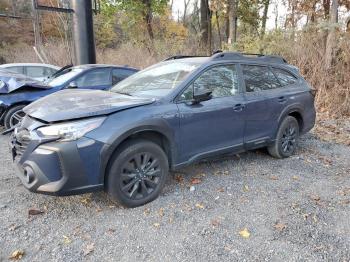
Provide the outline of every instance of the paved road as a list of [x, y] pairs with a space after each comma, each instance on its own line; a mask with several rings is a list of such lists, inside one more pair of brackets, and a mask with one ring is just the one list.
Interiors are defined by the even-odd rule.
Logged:
[[[283, 160], [277, 160], [270, 157], [263, 151], [250, 152], [216, 161], [207, 162], [191, 166], [172, 176], [160, 198], [146, 206], [134, 209], [126, 209], [116, 206], [101, 193], [61, 198], [34, 194], [26, 191], [15, 176], [7, 147], [7, 138], [0, 137], [0, 260], [6, 260], [16, 249], [24, 252], [23, 261], [133, 261], [137, 260], [156, 261], [249, 261], [253, 260], [292, 261], [300, 260], [309, 261], [350, 261], [350, 147], [319, 141], [311, 135], [306, 135], [302, 140], [296, 156]], [[32, 216], [28, 214], [28, 210], [33, 208], [39, 209], [45, 213]], [[190, 191], [191, 181], [195, 184], [195, 190]]]

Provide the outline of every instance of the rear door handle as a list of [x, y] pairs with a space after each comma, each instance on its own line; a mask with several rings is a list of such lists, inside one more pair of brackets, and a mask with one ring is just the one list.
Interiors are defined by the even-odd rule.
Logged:
[[243, 110], [245, 106], [244, 104], [237, 104], [233, 107], [234, 111], [239, 112]]
[[285, 103], [287, 100], [287, 98], [283, 96], [282, 96], [278, 98], [278, 102], [281, 103]]

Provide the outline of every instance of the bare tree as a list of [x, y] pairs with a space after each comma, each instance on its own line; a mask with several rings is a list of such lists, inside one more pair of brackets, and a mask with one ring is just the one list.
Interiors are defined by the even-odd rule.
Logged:
[[266, 29], [266, 25], [268, 10], [270, 2], [270, 0], [264, 0], [263, 3], [263, 9], [264, 7], [263, 12], [262, 23], [261, 34], [261, 38], [263, 38], [265, 34]]
[[183, 17], [182, 21], [183, 19], [183, 23], [185, 26], [186, 22], [188, 7], [189, 5], [191, 0], [184, 0], [184, 8]]
[[328, 34], [327, 38], [325, 54], [325, 67], [327, 70], [331, 68], [332, 64], [336, 51], [335, 49], [336, 45], [336, 25], [338, 22], [338, 9], [339, 5], [338, 0], [333, 0], [330, 9], [329, 19], [330, 27], [331, 27]]
[[238, 0], [228, 0], [228, 44], [230, 44], [234, 42], [236, 42], [237, 30], [237, 12]]
[[150, 0], [142, 0], [143, 4], [145, 5], [145, 9], [143, 11], [143, 15], [145, 23], [146, 23], [147, 31], [151, 41], [153, 42], [154, 36], [152, 25], [153, 16], [152, 7], [152, 1]]
[[209, 33], [209, 25], [210, 19], [209, 21], [210, 16], [210, 13], [208, 0], [200, 0], [200, 13], [201, 31], [201, 42], [202, 48], [208, 48], [209, 42], [208, 43]]

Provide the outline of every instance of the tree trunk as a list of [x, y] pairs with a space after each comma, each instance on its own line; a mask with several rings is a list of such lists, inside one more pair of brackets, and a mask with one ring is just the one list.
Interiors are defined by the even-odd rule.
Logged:
[[206, 49], [208, 46], [209, 28], [209, 9], [208, 0], [200, 0], [200, 15], [201, 33], [201, 44], [203, 49]]
[[215, 12], [216, 20], [216, 24], [218, 33], [219, 41], [219, 48], [222, 49], [222, 39], [220, 27], [219, 18], [218, 11]]
[[324, 15], [324, 19], [327, 20], [329, 19], [330, 9], [330, 0], [323, 0], [323, 1], [322, 5], [323, 3]]
[[333, 0], [331, 5], [329, 22], [331, 27], [328, 34], [327, 38], [325, 56], [325, 67], [327, 70], [331, 68], [332, 64], [332, 62], [335, 56], [336, 42], [336, 25], [338, 22], [338, 7], [339, 5], [338, 0]]
[[147, 31], [151, 41], [153, 41], [154, 37], [152, 25], [153, 16], [152, 7], [152, 0], [142, 0], [144, 5], [145, 5], [144, 14], [144, 20], [146, 25]]
[[228, 0], [228, 40], [228, 44], [233, 44], [231, 43], [236, 42], [237, 28], [237, 12], [238, 0]]
[[264, 7], [262, 21], [261, 36], [261, 40], [264, 37], [266, 29], [267, 16], [268, 12], [269, 4], [270, 4], [270, 0], [264, 0], [263, 5], [264, 3]]
[[278, 8], [278, 4], [276, 1], [274, 10], [275, 12], [275, 30], [279, 29], [278, 28], [278, 21], [279, 17]]

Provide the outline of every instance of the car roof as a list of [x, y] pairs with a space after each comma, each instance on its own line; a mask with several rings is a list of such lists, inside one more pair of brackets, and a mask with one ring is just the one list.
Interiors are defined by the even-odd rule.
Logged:
[[101, 64], [86, 64], [82, 65], [78, 65], [71, 68], [78, 69], [82, 69], [84, 70], [94, 68], [101, 68], [110, 67], [123, 69], [138, 70], [138, 69], [125, 65], [126, 66], [117, 65]]
[[0, 68], [4, 68], [16, 66], [39, 66], [46, 67], [50, 68], [57, 69], [57, 70], [61, 68], [58, 66], [53, 65], [49, 64], [37, 63], [7, 63], [9, 64], [4, 64], [0, 65]]

